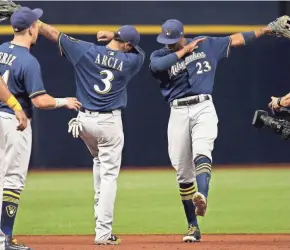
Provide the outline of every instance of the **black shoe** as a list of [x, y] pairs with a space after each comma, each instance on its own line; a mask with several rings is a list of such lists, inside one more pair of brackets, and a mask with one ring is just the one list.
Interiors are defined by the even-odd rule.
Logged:
[[201, 238], [201, 234], [199, 229], [198, 228], [193, 226], [189, 226], [187, 235], [183, 237], [183, 241], [187, 243], [198, 242], [200, 242]]
[[98, 245], [116, 245], [120, 244], [121, 240], [116, 236], [112, 234], [109, 238], [109, 239], [102, 241], [95, 241], [95, 244]]
[[32, 249], [22, 244], [18, 244], [16, 239], [15, 239], [11, 236], [5, 236], [6, 240], [5, 238], [5, 250], [32, 250]]

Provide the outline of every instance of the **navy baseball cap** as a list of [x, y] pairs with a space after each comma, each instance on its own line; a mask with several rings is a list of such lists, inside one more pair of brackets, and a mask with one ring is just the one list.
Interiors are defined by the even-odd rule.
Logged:
[[162, 30], [161, 34], [158, 35], [157, 40], [159, 43], [168, 45], [173, 44], [174, 44], [179, 41], [184, 34], [184, 29], [183, 24], [179, 21], [175, 19], [169, 19], [171, 20], [167, 20], [162, 26]]
[[11, 24], [15, 32], [19, 32], [28, 28], [43, 15], [43, 10], [38, 8], [31, 10], [30, 8], [26, 7], [21, 7], [20, 9], [13, 13], [10, 19]]
[[115, 33], [119, 36], [122, 41], [130, 43], [133, 46], [135, 46], [139, 44], [140, 39], [140, 35], [137, 30], [133, 26], [129, 25], [125, 25], [121, 27], [120, 27], [118, 31]]

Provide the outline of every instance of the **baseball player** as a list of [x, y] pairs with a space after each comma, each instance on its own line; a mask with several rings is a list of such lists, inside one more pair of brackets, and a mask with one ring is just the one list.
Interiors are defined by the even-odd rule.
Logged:
[[53, 41], [58, 43], [62, 53], [74, 67], [76, 79], [77, 98], [82, 102], [83, 106], [80, 111], [78, 117], [73, 119], [69, 123], [69, 131], [76, 137], [80, 136], [87, 146], [91, 154], [94, 158], [93, 171], [94, 178], [95, 202], [94, 208], [96, 223], [95, 234], [95, 244], [102, 245], [110, 244], [113, 245], [117, 244], [121, 241], [112, 233], [113, 214], [117, 187], [117, 180], [119, 173], [124, 139], [121, 116], [121, 110], [125, 108], [127, 104], [127, 84], [138, 72], [143, 64], [145, 55], [138, 45], [140, 39], [140, 35], [133, 26], [126, 25], [121, 27], [116, 33], [107, 31], [102, 31], [98, 33], [98, 39], [104, 41], [110, 41], [106, 46], [102, 46], [75, 39], [59, 32], [58, 30], [51, 26], [40, 22], [40, 34]]
[[218, 62], [223, 58], [229, 56], [230, 48], [245, 45], [266, 34], [272, 33], [269, 26], [255, 31], [240, 33], [224, 37], [199, 37], [192, 39], [184, 37], [184, 30], [183, 25], [179, 20], [172, 19], [166, 21], [162, 26], [162, 32], [157, 38], [158, 42], [166, 46], [153, 52], [150, 58], [150, 69], [153, 76], [159, 81], [162, 94], [171, 107], [171, 112], [168, 127], [168, 146], [169, 154], [172, 165], [177, 170], [177, 181], [179, 184], [180, 194], [188, 224], [188, 230], [187, 234], [183, 239], [184, 242], [197, 242], [201, 240], [201, 236], [196, 216], [204, 216], [206, 211], [212, 163], [212, 151], [214, 147], [214, 142], [218, 133], [217, 129], [218, 119], [212, 99], [211, 95], [213, 88], [216, 69]]
[[[21, 106], [17, 100], [11, 93], [8, 89], [5, 82], [3, 80], [1, 76], [0, 78], [0, 101], [7, 104], [15, 113], [15, 115], [19, 123], [17, 127], [17, 130], [23, 131], [27, 126], [27, 118]], [[0, 206], [0, 219], [1, 221], [2, 204], [3, 190], [4, 172], [2, 167], [1, 167], [0, 167], [0, 194], [1, 199]], [[5, 140], [6, 139], [2, 136], [0, 138], [0, 165], [1, 166], [1, 162], [4, 156]], [[5, 236], [1, 230], [0, 231], [0, 249], [5, 249]], [[4, 134], [3, 133], [4, 129], [2, 126], [1, 119], [0, 122], [0, 135]]]
[[7, 105], [1, 101], [0, 106], [0, 123], [2, 128], [0, 138], [5, 138], [4, 155], [1, 167], [5, 170], [1, 224], [1, 230], [6, 236], [6, 250], [28, 250], [30, 248], [20, 244], [12, 237], [13, 228], [15, 219], [18, 209], [20, 194], [24, 187], [28, 168], [31, 151], [32, 134], [30, 121], [33, 116], [33, 111], [32, 106], [42, 109], [53, 109], [63, 107], [78, 110], [81, 105], [76, 98], [54, 98], [46, 93], [43, 84], [41, 73], [40, 66], [36, 58], [30, 54], [30, 47], [36, 43], [38, 35], [38, 26], [37, 21], [42, 15], [43, 11], [39, 9], [32, 10], [26, 7], [22, 7], [12, 15], [10, 20], [14, 31], [14, 39], [10, 42], [3, 43], [0, 47], [0, 73], [12, 94], [13, 94], [21, 105], [26, 115], [29, 119], [27, 123], [27, 128], [21, 132], [16, 130], [17, 123], [17, 119], [15, 115], [15, 109], [18, 105], [11, 109], [11, 105]]

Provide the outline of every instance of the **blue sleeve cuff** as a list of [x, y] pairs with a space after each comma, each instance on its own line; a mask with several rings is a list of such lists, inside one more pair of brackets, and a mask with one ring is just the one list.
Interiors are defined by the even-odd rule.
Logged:
[[40, 95], [46, 94], [46, 91], [45, 90], [42, 90], [34, 92], [29, 95], [29, 98], [33, 98]]
[[251, 32], [245, 32], [241, 33], [244, 39], [246, 45], [252, 41], [256, 39], [256, 35], [254, 31], [249, 31]]

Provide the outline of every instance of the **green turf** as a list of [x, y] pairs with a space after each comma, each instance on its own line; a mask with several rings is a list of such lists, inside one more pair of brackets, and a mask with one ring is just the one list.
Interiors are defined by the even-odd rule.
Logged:
[[[290, 169], [266, 170], [228, 170], [214, 171], [211, 186], [208, 213], [206, 217], [200, 220], [200, 226], [204, 233], [290, 233]], [[68, 173], [34, 173], [29, 175], [26, 189], [23, 193], [15, 230], [15, 234], [94, 234], [92, 177], [90, 173]], [[118, 192], [116, 204], [114, 228], [114, 233], [129, 233], [133, 234], [146, 233], [184, 233], [186, 226], [185, 220], [175, 180], [175, 173], [171, 171], [161, 171], [135, 172], [125, 171], [120, 174]]]

